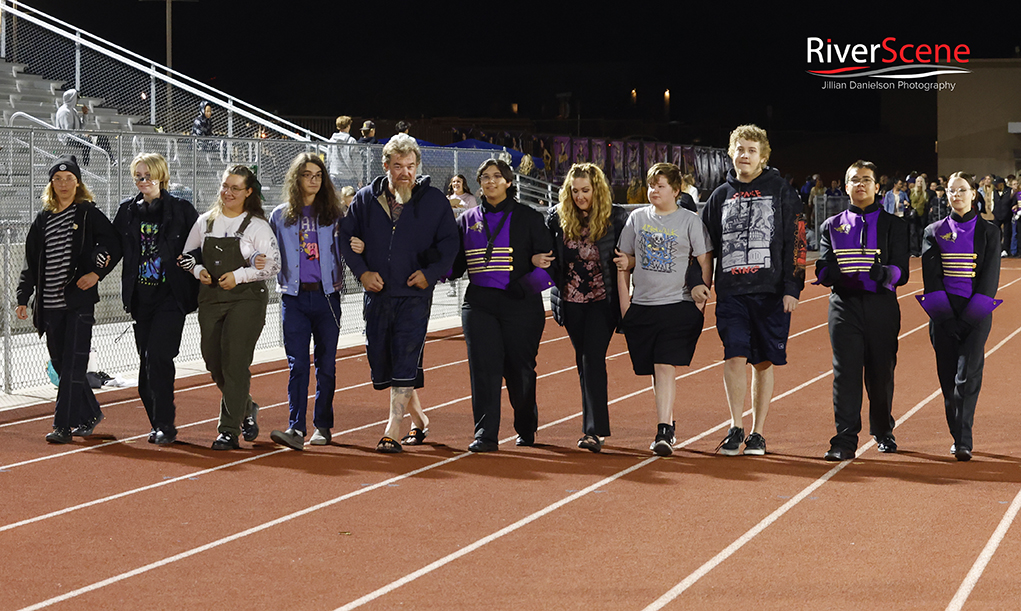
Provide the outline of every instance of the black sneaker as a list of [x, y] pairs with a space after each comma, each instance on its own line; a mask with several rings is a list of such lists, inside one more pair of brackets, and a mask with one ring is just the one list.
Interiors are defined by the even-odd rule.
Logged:
[[239, 443], [237, 437], [232, 433], [224, 432], [219, 434], [215, 441], [213, 443], [211, 447], [214, 450], [224, 450], [239, 449]]
[[660, 423], [657, 428], [657, 433], [654, 442], [650, 445], [650, 449], [658, 456], [670, 456], [673, 451], [672, 445], [676, 442], [675, 435], [675, 422], [670, 424]]
[[744, 455], [750, 455], [761, 456], [766, 453], [766, 443], [764, 437], [758, 433], [751, 433], [745, 441]]
[[260, 407], [253, 401], [251, 405], [250, 413], [243, 421], [241, 425], [242, 435], [246, 442], [254, 442], [258, 436], [259, 432], [259, 428], [257, 422], [257, 413]]
[[723, 441], [716, 448], [717, 452], [726, 456], [735, 456], [739, 454], [741, 444], [744, 440], [744, 432], [743, 428], [737, 427], [731, 427]]
[[100, 411], [99, 415], [76, 427], [71, 432], [72, 436], [83, 437], [87, 437], [93, 434], [95, 427], [104, 419], [105, 415]]
[[72, 442], [72, 438], [71, 429], [67, 428], [54, 428], [53, 431], [45, 436], [46, 442], [57, 444], [66, 444]]
[[153, 428], [148, 435], [147, 440], [147, 442], [151, 444], [155, 444], [156, 439], [158, 431], [156, 428]]

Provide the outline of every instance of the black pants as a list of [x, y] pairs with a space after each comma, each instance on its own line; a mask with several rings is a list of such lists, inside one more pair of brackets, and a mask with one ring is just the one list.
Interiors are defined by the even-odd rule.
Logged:
[[74, 309], [44, 310], [44, 320], [46, 327], [46, 343], [53, 366], [59, 377], [59, 383], [53, 424], [54, 428], [68, 429], [91, 422], [101, 414], [100, 407], [86, 378], [94, 320], [94, 304], [87, 304]]
[[608, 409], [606, 358], [607, 349], [614, 332], [616, 320], [613, 309], [617, 306], [605, 300], [588, 303], [563, 302], [563, 311], [564, 324], [576, 353], [576, 362], [579, 374], [582, 396], [583, 434], [602, 437], [610, 436]]
[[1011, 251], [1011, 244], [1014, 227], [1012, 217], [1008, 216], [1007, 218], [994, 220], [994, 224], [1000, 228], [1001, 232], [1001, 251], [1005, 251], [1009, 254]]
[[890, 291], [878, 294], [868, 293], [839, 295], [835, 293], [830, 295], [829, 324], [834, 369], [833, 399], [836, 434], [831, 440], [831, 446], [852, 450], [857, 449], [858, 435], [862, 429], [861, 414], [863, 395], [862, 381], [869, 398], [870, 434], [878, 438], [891, 437], [895, 422], [891, 412], [894, 389], [894, 373], [900, 326], [900, 309], [895, 294]]
[[973, 448], [972, 430], [978, 397], [981, 387], [984, 364], [984, 347], [990, 331], [992, 315], [988, 315], [960, 340], [946, 334], [940, 326], [930, 322], [930, 338], [935, 352], [938, 377], [944, 399], [946, 417], [950, 432], [957, 446], [969, 449]]
[[150, 308], [135, 308], [134, 336], [140, 360], [138, 391], [153, 429], [159, 429], [171, 436], [177, 431], [174, 425], [176, 412], [174, 397], [175, 365], [173, 360], [178, 354], [186, 317], [172, 298]]
[[545, 322], [543, 304], [539, 295], [531, 295], [523, 299], [510, 299], [505, 291], [469, 285], [462, 311], [462, 323], [466, 342], [472, 391], [472, 405], [475, 422], [475, 438], [498, 442], [501, 411], [501, 381], [505, 379], [511, 404], [514, 411], [514, 429], [520, 435], [532, 435], [537, 429], [536, 378], [535, 367], [538, 348]]

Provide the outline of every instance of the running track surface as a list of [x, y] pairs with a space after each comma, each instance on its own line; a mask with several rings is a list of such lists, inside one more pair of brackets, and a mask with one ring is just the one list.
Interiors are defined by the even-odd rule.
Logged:
[[538, 357], [540, 430], [533, 448], [516, 448], [506, 396], [501, 451], [483, 456], [465, 452], [473, 429], [465, 348], [458, 329], [431, 335], [426, 351], [427, 385], [420, 395], [432, 418], [427, 444], [394, 456], [374, 453], [387, 412], [387, 394], [372, 391], [362, 349], [339, 350], [334, 444], [297, 453], [271, 444], [269, 430], [286, 428], [286, 363], [255, 366], [252, 394], [260, 404], [260, 438], [236, 452], [212, 452], [219, 396], [206, 376], [178, 380], [179, 443], [166, 449], [145, 443], [148, 422], [133, 390], [102, 395], [106, 418], [92, 438], [63, 447], [44, 444], [52, 403], [0, 412], [0, 610], [17, 609], [594, 609], [1018, 609], [1021, 532], [1012, 523], [1021, 504], [1016, 369], [1021, 352], [1021, 264], [1005, 259], [999, 296], [1006, 300], [995, 314], [975, 428], [975, 459], [963, 464], [953, 459], [923, 313], [912, 295], [922, 288], [915, 258], [910, 283], [900, 289], [902, 320], [894, 414], [900, 453], [886, 456], [863, 434], [856, 460], [834, 464], [820, 460], [833, 433], [831, 355], [826, 327], [827, 297], [821, 287], [808, 287], [793, 317], [788, 365], [777, 369], [774, 399], [765, 432], [769, 453], [764, 457], [722, 457], [713, 451], [729, 425], [721, 376], [722, 351], [710, 305], [695, 360], [677, 381], [677, 449], [671, 458], [655, 458], [648, 449], [657, 425], [649, 379], [633, 375], [622, 336], [614, 337], [608, 356], [612, 435], [601, 455], [576, 449], [581, 430], [579, 385], [571, 344], [549, 318]]

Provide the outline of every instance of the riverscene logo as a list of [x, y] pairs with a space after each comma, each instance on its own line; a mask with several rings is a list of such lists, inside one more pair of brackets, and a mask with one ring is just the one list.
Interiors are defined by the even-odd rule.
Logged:
[[967, 44], [923, 44], [898, 43], [896, 37], [888, 37], [877, 43], [852, 43], [840, 44], [828, 38], [807, 37], [806, 60], [810, 67], [822, 63], [822, 67], [808, 69], [807, 73], [824, 79], [822, 89], [912, 89], [930, 91], [946, 90], [953, 91], [957, 83], [951, 82], [922, 82], [918, 80], [940, 75], [970, 73], [968, 69], [957, 64], [968, 64], [971, 51]]

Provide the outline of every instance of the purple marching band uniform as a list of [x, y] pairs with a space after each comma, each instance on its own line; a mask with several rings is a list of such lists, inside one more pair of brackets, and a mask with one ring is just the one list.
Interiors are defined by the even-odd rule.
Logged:
[[999, 278], [999, 230], [972, 210], [962, 217], [954, 214], [929, 226], [925, 233], [922, 259], [925, 294], [916, 297], [930, 319], [930, 338], [936, 355], [937, 371], [944, 399], [947, 422], [958, 454], [964, 450], [970, 459], [974, 415], [981, 386], [984, 361], [984, 345], [991, 328], [992, 312], [1003, 301], [994, 298]]
[[498, 443], [502, 379], [506, 381], [509, 398], [514, 411], [514, 427], [519, 436], [527, 440], [534, 439], [537, 423], [535, 360], [545, 321], [544, 308], [540, 292], [554, 285], [546, 271], [531, 265], [531, 258], [535, 253], [552, 251], [552, 241], [539, 212], [508, 198], [494, 208], [486, 202], [465, 212], [458, 220], [462, 235], [463, 255], [455, 262], [454, 277], [468, 271], [470, 281], [462, 308], [462, 322], [466, 341], [471, 381], [473, 414], [475, 421], [475, 439]]
[[869, 433], [892, 451], [896, 449], [893, 433], [892, 403], [900, 318], [895, 288], [907, 282], [909, 260], [907, 223], [883, 210], [877, 202], [862, 210], [854, 206], [826, 220], [822, 228], [816, 283], [832, 287], [828, 319], [834, 370], [833, 399], [836, 434], [831, 440], [831, 447], [853, 453], [857, 447], [862, 424], [863, 376], [869, 400]]

